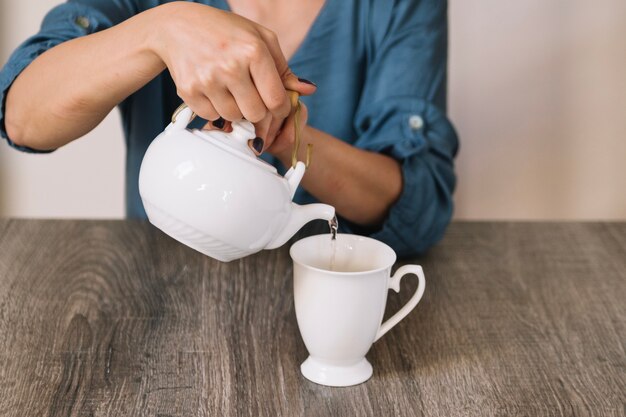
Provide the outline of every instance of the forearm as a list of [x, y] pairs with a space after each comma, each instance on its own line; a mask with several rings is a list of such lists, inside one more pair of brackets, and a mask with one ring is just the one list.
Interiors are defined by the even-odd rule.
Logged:
[[[338, 214], [350, 221], [362, 225], [377, 225], [383, 220], [392, 204], [397, 200], [402, 190], [402, 174], [400, 164], [392, 158], [384, 155], [359, 149], [317, 129], [307, 126], [303, 131], [299, 159], [304, 161], [307, 142], [313, 144], [313, 148], [311, 164], [305, 175], [301, 184], [305, 189], [319, 200], [334, 206]], [[284, 164], [289, 165], [291, 161], [291, 154], [285, 150], [279, 157]]]
[[155, 16], [160, 11], [152, 9], [109, 29], [62, 43], [46, 52], [33, 61], [17, 78], [9, 90], [6, 101], [6, 126], [9, 137], [17, 144], [39, 149], [54, 149], [82, 136], [91, 130], [119, 103], [159, 74], [165, 67], [160, 58], [149, 49], [149, 28], [155, 25]]

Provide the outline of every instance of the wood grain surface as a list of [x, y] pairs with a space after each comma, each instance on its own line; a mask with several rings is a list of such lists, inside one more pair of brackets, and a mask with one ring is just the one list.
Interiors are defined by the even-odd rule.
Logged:
[[[626, 416], [626, 223], [453, 223], [443, 241], [425, 256], [397, 263], [422, 263], [427, 279], [426, 294], [417, 309], [372, 348], [367, 357], [374, 366], [374, 376], [366, 383], [350, 388], [329, 388], [310, 383], [299, 374], [299, 364], [308, 356], [297, 327], [293, 306], [292, 269], [287, 246], [226, 264], [217, 262], [177, 243], [147, 223], [127, 221], [0, 220], [0, 416], [551, 416]], [[416, 282], [405, 278], [401, 294], [389, 293], [387, 317], [407, 300]]]

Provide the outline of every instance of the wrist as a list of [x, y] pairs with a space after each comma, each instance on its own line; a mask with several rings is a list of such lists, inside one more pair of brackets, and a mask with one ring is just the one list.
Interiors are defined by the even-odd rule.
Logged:
[[[311, 129], [309, 126], [305, 126], [302, 130], [300, 137], [300, 145], [298, 150], [297, 161], [306, 161], [306, 157], [307, 149], [308, 144], [312, 144], [312, 140]], [[292, 161], [293, 151], [295, 146], [295, 142], [288, 146], [279, 152], [274, 154], [281, 162], [285, 167], [289, 167], [292, 165]], [[312, 151], [315, 153], [315, 150]]]
[[292, 159], [292, 153], [291, 148], [289, 148], [277, 153], [272, 154], [286, 167], [292, 166], [291, 165]]
[[165, 36], [169, 29], [169, 23], [172, 19], [171, 15], [175, 12], [179, 5], [178, 1], [173, 3], [167, 3], [147, 10], [136, 16], [137, 20], [135, 25], [137, 37], [141, 51], [152, 56], [152, 57], [160, 62], [164, 70], [166, 66], [164, 56], [164, 52], [168, 48], [165, 46], [166, 40]]

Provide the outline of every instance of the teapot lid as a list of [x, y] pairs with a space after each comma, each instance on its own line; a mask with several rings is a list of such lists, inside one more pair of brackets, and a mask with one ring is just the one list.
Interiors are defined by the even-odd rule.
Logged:
[[194, 133], [206, 139], [212, 144], [243, 159], [256, 165], [261, 168], [276, 174], [277, 172], [276, 168], [262, 159], [258, 158], [255, 152], [248, 146], [248, 141], [256, 137], [254, 126], [247, 120], [232, 122], [232, 133], [226, 133], [221, 131], [213, 130], [208, 131], [204, 130], [194, 130]]

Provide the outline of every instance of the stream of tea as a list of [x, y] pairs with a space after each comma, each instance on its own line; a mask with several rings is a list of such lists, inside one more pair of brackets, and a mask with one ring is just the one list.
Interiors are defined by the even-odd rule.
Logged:
[[[301, 105], [299, 99], [299, 95], [297, 92], [291, 91], [290, 96], [292, 106], [295, 110], [294, 127], [294, 147], [292, 151], [292, 167], [296, 167], [298, 160], [298, 153], [300, 145], [300, 138], [299, 117], [301, 109]], [[335, 271], [336, 244], [336, 240], [338, 229], [338, 220], [336, 215], [328, 222], [331, 234], [331, 248], [329, 266], [330, 271]], [[305, 165], [308, 169], [311, 160], [312, 144], [307, 144], [306, 153]]]
[[334, 272], [335, 268], [336, 248], [336, 240], [338, 228], [338, 220], [335, 215], [329, 222], [329, 226], [331, 234], [331, 246], [330, 255], [329, 270]]

